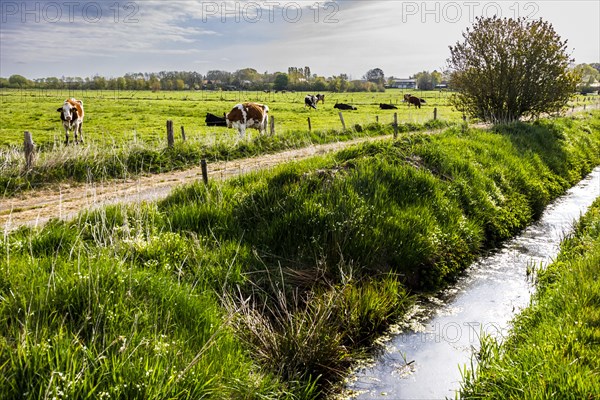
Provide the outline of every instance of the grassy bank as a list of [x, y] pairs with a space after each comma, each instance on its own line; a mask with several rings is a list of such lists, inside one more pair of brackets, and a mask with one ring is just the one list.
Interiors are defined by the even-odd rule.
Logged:
[[352, 147], [344, 151], [211, 185], [195, 184], [182, 187], [162, 202], [133, 207], [113, 206], [87, 213], [70, 222], [55, 221], [38, 231], [24, 228], [1, 238], [0, 303], [0, 393], [10, 399], [24, 394], [78, 397], [83, 393], [100, 398], [313, 398], [337, 381], [377, 336], [410, 305], [410, 292], [439, 289], [474, 259], [481, 249], [491, 247], [516, 233], [541, 213], [546, 204], [600, 163], [600, 113], [531, 124], [516, 124], [493, 131], [449, 129], [440, 135], [404, 134], [399, 139]]
[[563, 241], [560, 253], [555, 262], [538, 273], [538, 290], [528, 308], [515, 318], [513, 330], [508, 338], [502, 345], [491, 339], [483, 341], [483, 349], [476, 376], [469, 374], [462, 388], [462, 399], [521, 399], [528, 398], [595, 399], [600, 396], [600, 200], [598, 199], [578, 224], [575, 233]]

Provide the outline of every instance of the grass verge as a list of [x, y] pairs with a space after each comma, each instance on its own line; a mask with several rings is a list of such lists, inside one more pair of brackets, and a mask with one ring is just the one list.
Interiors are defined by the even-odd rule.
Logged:
[[538, 273], [538, 290], [528, 308], [515, 318], [511, 334], [502, 345], [489, 337], [482, 342], [482, 355], [475, 376], [472, 371], [468, 372], [462, 388], [461, 399], [539, 399], [550, 398], [573, 399], [596, 399], [600, 395], [600, 200], [599, 198], [577, 225], [575, 233], [563, 241], [560, 253], [555, 262]]

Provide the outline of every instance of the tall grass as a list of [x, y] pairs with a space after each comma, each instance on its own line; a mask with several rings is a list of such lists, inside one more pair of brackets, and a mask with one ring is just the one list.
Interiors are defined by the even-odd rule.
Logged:
[[475, 374], [473, 370], [466, 371], [461, 397], [469, 399], [483, 398], [491, 399], [526, 398], [594, 399], [600, 395], [600, 332], [600, 286], [598, 279], [600, 272], [600, 200], [597, 200], [580, 222], [574, 235], [564, 240], [557, 260], [538, 275], [538, 291], [535, 295], [530, 306], [514, 319], [512, 333], [502, 345], [490, 337], [484, 341], [484, 349]]
[[[228, 317], [220, 305], [211, 279], [213, 272], [203, 268], [202, 247], [198, 240], [155, 229], [149, 225], [156, 212], [151, 206], [128, 210], [115, 206], [83, 215], [78, 223], [50, 222], [39, 234], [25, 228], [2, 239], [0, 253], [0, 398], [107, 398], [151, 399], [246, 398], [295, 398], [275, 378], [256, 369], [231, 330]], [[223, 271], [218, 271], [221, 279], [228, 280]], [[234, 276], [227, 282], [236, 283]]]
[[[348, 281], [306, 293], [297, 287], [290, 295], [280, 288], [273, 288], [268, 292], [262, 291], [258, 296], [228, 295], [224, 302], [233, 318], [235, 329], [255, 359], [261, 363], [265, 369], [273, 371], [287, 381], [299, 380], [306, 382], [325, 381], [331, 383], [342, 378], [361, 349], [360, 345], [366, 346], [392, 322], [405, 313], [411, 301], [409, 296], [396, 277], [390, 275], [364, 282]], [[261, 302], [261, 297], [274, 297]], [[282, 280], [281, 286], [289, 284]]]
[[451, 129], [439, 135], [413, 134], [386, 141], [355, 146], [341, 152], [283, 166], [220, 183], [187, 185], [161, 202], [134, 206], [112, 206], [83, 213], [70, 222], [53, 221], [37, 231], [26, 227], [0, 238], [0, 396], [78, 397], [87, 392], [98, 398], [313, 398], [323, 393], [390, 323], [403, 312], [415, 292], [435, 290], [454, 278], [484, 248], [493, 246], [528, 224], [546, 205], [600, 161], [600, 115], [596, 114], [580, 118], [511, 126], [499, 132]]

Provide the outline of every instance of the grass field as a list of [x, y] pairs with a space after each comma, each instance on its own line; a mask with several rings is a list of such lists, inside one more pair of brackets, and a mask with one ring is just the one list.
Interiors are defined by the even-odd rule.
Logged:
[[[187, 139], [213, 143], [224, 138], [234, 138], [237, 133], [234, 129], [206, 127], [204, 119], [207, 112], [220, 116], [227, 112], [240, 101], [255, 101], [267, 104], [276, 120], [276, 133], [284, 135], [291, 130], [308, 130], [307, 117], [311, 118], [312, 129], [316, 131], [336, 129], [342, 129], [337, 110], [332, 107], [336, 101], [356, 105], [358, 111], [344, 111], [346, 127], [375, 123], [378, 115], [381, 123], [392, 123], [394, 111], [398, 113], [399, 122], [422, 123], [433, 118], [433, 107], [438, 108], [438, 119], [459, 122], [461, 115], [447, 106], [447, 92], [420, 92], [419, 96], [428, 101], [420, 110], [402, 103], [403, 90], [389, 90], [384, 93], [326, 93], [325, 104], [318, 104], [318, 110], [304, 108], [304, 93], [223, 92], [203, 91], [155, 92], [143, 91], [116, 92], [110, 91], [80, 91], [56, 90], [38, 91], [4, 90], [0, 91], [2, 106], [0, 110], [0, 146], [21, 145], [24, 130], [33, 132], [35, 142], [44, 148], [64, 142], [64, 133], [57, 110], [68, 96], [83, 99], [85, 109], [84, 136], [87, 141], [104, 146], [133, 142], [166, 142], [166, 119], [173, 119], [178, 134], [179, 126], [185, 126]], [[379, 103], [391, 103], [398, 105], [398, 110], [380, 110]]]
[[[69, 93], [84, 99], [86, 111], [84, 126], [85, 145], [63, 146], [64, 136], [56, 109], [63, 101], [68, 92], [3, 91], [0, 96], [3, 100], [2, 140], [11, 145], [0, 146], [0, 192], [7, 196], [32, 188], [63, 181], [98, 182], [116, 178], [129, 178], [141, 173], [159, 173], [199, 164], [201, 157], [211, 161], [227, 160], [361, 137], [392, 134], [393, 110], [379, 110], [379, 102], [388, 101], [399, 102], [399, 128], [401, 132], [441, 128], [453, 123], [443, 119], [447, 115], [450, 121], [460, 120], [456, 113], [452, 114], [446, 103], [446, 93], [429, 93], [429, 105], [420, 109], [409, 108], [401, 103], [399, 91], [371, 94], [363, 93], [343, 95], [328, 93], [325, 105], [319, 105], [319, 110], [304, 109], [303, 94], [298, 93], [278, 94], [266, 94], [262, 92], [173, 92], [161, 93], [143, 92], [117, 93], [92, 91], [84, 93]], [[235, 130], [222, 127], [207, 127], [204, 122], [206, 112], [220, 114], [231, 109], [240, 99], [267, 101], [276, 120], [276, 135], [259, 135], [253, 130], [249, 130], [254, 137], [241, 140]], [[26, 170], [22, 148], [22, 126], [30, 126], [38, 151], [34, 168]], [[343, 130], [338, 114], [332, 103], [335, 97], [355, 104], [360, 110], [344, 112], [347, 129]], [[173, 118], [177, 138], [175, 149], [166, 147], [166, 121]], [[187, 141], [183, 143], [179, 137], [179, 126], [185, 127]], [[434, 105], [438, 105], [438, 120], [432, 121]], [[310, 115], [312, 131], [308, 131], [307, 119]]]
[[541, 213], [545, 206], [600, 162], [600, 112], [553, 120], [498, 127], [494, 131], [452, 128], [438, 135], [413, 133], [319, 157], [222, 182], [184, 186], [162, 202], [132, 206], [112, 206], [84, 213], [72, 221], [52, 221], [41, 229], [23, 228], [0, 238], [0, 398], [82, 398], [196, 399], [200, 398], [273, 399], [313, 399], [328, 389], [365, 350], [379, 334], [410, 305], [410, 293], [438, 288], [467, 266], [483, 248], [490, 248], [519, 231]]

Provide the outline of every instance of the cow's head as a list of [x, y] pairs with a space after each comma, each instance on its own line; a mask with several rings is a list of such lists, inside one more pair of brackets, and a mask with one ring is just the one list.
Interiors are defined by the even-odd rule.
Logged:
[[58, 108], [57, 111], [62, 113], [61, 114], [61, 119], [65, 121], [70, 121], [77, 118], [77, 109], [73, 106], [67, 101], [65, 101], [62, 107]]

